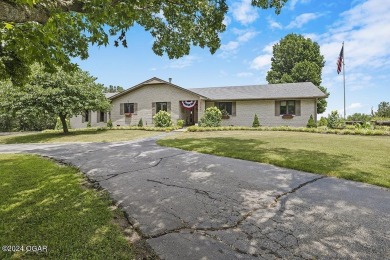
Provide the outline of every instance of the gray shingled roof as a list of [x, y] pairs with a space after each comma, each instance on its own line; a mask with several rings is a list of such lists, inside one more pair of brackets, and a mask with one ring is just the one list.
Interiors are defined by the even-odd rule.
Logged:
[[109, 98], [119, 93], [117, 92], [115, 93], [103, 93], [107, 99], [108, 98]]
[[310, 82], [303, 82], [301, 83], [290, 83], [278, 84], [260, 85], [238, 86], [221, 87], [199, 88], [192, 88], [188, 90], [199, 94], [213, 100], [238, 100], [261, 99], [274, 99], [297, 98], [316, 98], [327, 97], [320, 89]]

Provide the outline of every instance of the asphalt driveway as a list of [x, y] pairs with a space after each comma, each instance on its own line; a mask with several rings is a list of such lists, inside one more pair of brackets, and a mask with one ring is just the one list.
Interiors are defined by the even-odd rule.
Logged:
[[40, 154], [77, 167], [87, 175], [89, 179], [108, 191], [114, 200], [118, 202], [126, 212], [131, 222], [162, 259], [370, 259], [390, 259], [390, 190], [370, 185], [291, 170], [263, 164], [184, 151], [177, 149], [158, 146], [154, 137], [140, 141], [111, 143], [19, 145], [0, 145], [0, 152], [27, 152]]

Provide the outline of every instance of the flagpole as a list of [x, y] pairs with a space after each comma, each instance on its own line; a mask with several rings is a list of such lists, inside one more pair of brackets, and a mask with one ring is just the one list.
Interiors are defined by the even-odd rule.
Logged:
[[345, 83], [345, 65], [344, 61], [345, 53], [344, 44], [344, 40], [343, 42], [343, 47], [342, 45], [343, 51], [343, 55], [342, 59], [343, 65], [343, 78], [344, 94], [344, 121], [346, 118], [346, 98]]

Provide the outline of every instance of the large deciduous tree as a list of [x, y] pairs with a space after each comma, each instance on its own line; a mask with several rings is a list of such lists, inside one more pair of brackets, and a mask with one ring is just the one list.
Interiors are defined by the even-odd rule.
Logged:
[[[271, 59], [271, 69], [268, 71], [266, 79], [271, 84], [282, 83], [305, 82], [311, 82], [319, 88], [320, 90], [329, 95], [325, 87], [321, 86], [322, 78], [322, 69], [325, 64], [324, 57], [320, 52], [320, 46], [309, 38], [305, 38], [304, 36], [295, 34], [289, 34], [273, 46], [273, 56]], [[317, 113], [322, 113], [326, 110], [327, 102], [325, 98], [318, 99], [317, 108]]]
[[27, 108], [25, 107], [39, 109], [42, 114], [48, 113], [59, 117], [62, 123], [64, 134], [68, 133], [66, 119], [72, 116], [81, 114], [88, 110], [99, 111], [106, 111], [110, 108], [110, 104], [102, 92], [103, 86], [94, 82], [96, 79], [92, 77], [86, 72], [77, 69], [71, 72], [67, 72], [57, 67], [57, 72], [53, 73], [45, 72], [42, 66], [35, 64], [31, 68], [31, 74], [28, 78], [27, 83], [22, 87], [17, 87], [13, 94], [9, 96], [9, 102], [13, 110], [17, 111]]
[[[88, 44], [107, 45], [109, 35], [118, 37], [114, 44], [127, 46], [126, 32], [137, 23], [151, 33], [154, 39], [153, 50], [157, 55], [167, 54], [169, 58], [178, 58], [189, 54], [191, 45], [209, 48], [212, 54], [220, 47], [219, 33], [225, 30], [223, 20], [228, 8], [225, 0], [199, 0], [195, 1], [181, 0], [97, 0], [90, 1], [80, 0], [0, 0], [0, 79], [10, 79], [15, 82], [23, 80], [29, 72], [29, 65], [35, 62], [41, 63], [49, 70], [55, 70], [56, 65], [67, 68], [72, 68], [69, 57], [79, 57], [83, 59], [88, 58]], [[273, 7], [277, 14], [288, 0], [252, 0], [252, 5], [264, 9]]]

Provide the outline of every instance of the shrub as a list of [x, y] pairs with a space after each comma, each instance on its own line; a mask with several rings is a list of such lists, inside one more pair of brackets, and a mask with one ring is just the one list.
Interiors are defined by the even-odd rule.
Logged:
[[308, 127], [306, 128], [316, 128], [317, 126], [312, 115], [310, 115], [310, 117], [306, 126]]
[[343, 125], [343, 120], [336, 110], [334, 111], [332, 111], [330, 115], [328, 117], [327, 122], [328, 120], [327, 126], [332, 129], [341, 128]]
[[143, 127], [143, 121], [141, 117], [138, 123], [138, 127]]
[[[61, 121], [59, 117], [57, 117], [56, 125], [55, 126], [54, 130], [63, 130], [63, 126]], [[71, 129], [70, 123], [69, 119], [64, 120], [66, 121], [67, 127], [69, 129]]]
[[153, 120], [155, 128], [156, 127], [168, 127], [172, 126], [172, 123], [171, 116], [168, 112], [161, 110], [158, 113], [153, 116]]
[[221, 125], [222, 118], [222, 114], [220, 110], [216, 107], [211, 107], [207, 108], [204, 115], [199, 121], [199, 126], [206, 127], [217, 127]]
[[88, 121], [87, 126], [87, 128], [91, 128], [91, 122]]
[[107, 127], [111, 129], [113, 126], [112, 120], [110, 118], [107, 123]]
[[179, 119], [178, 121], [177, 119], [177, 127], [179, 128], [183, 128], [184, 124], [184, 120]]
[[252, 125], [252, 127], [259, 127], [260, 126], [260, 122], [258, 117], [257, 114], [255, 114], [254, 119]]
[[328, 122], [327, 118], [323, 117], [321, 117], [318, 123], [318, 126], [327, 126]]

